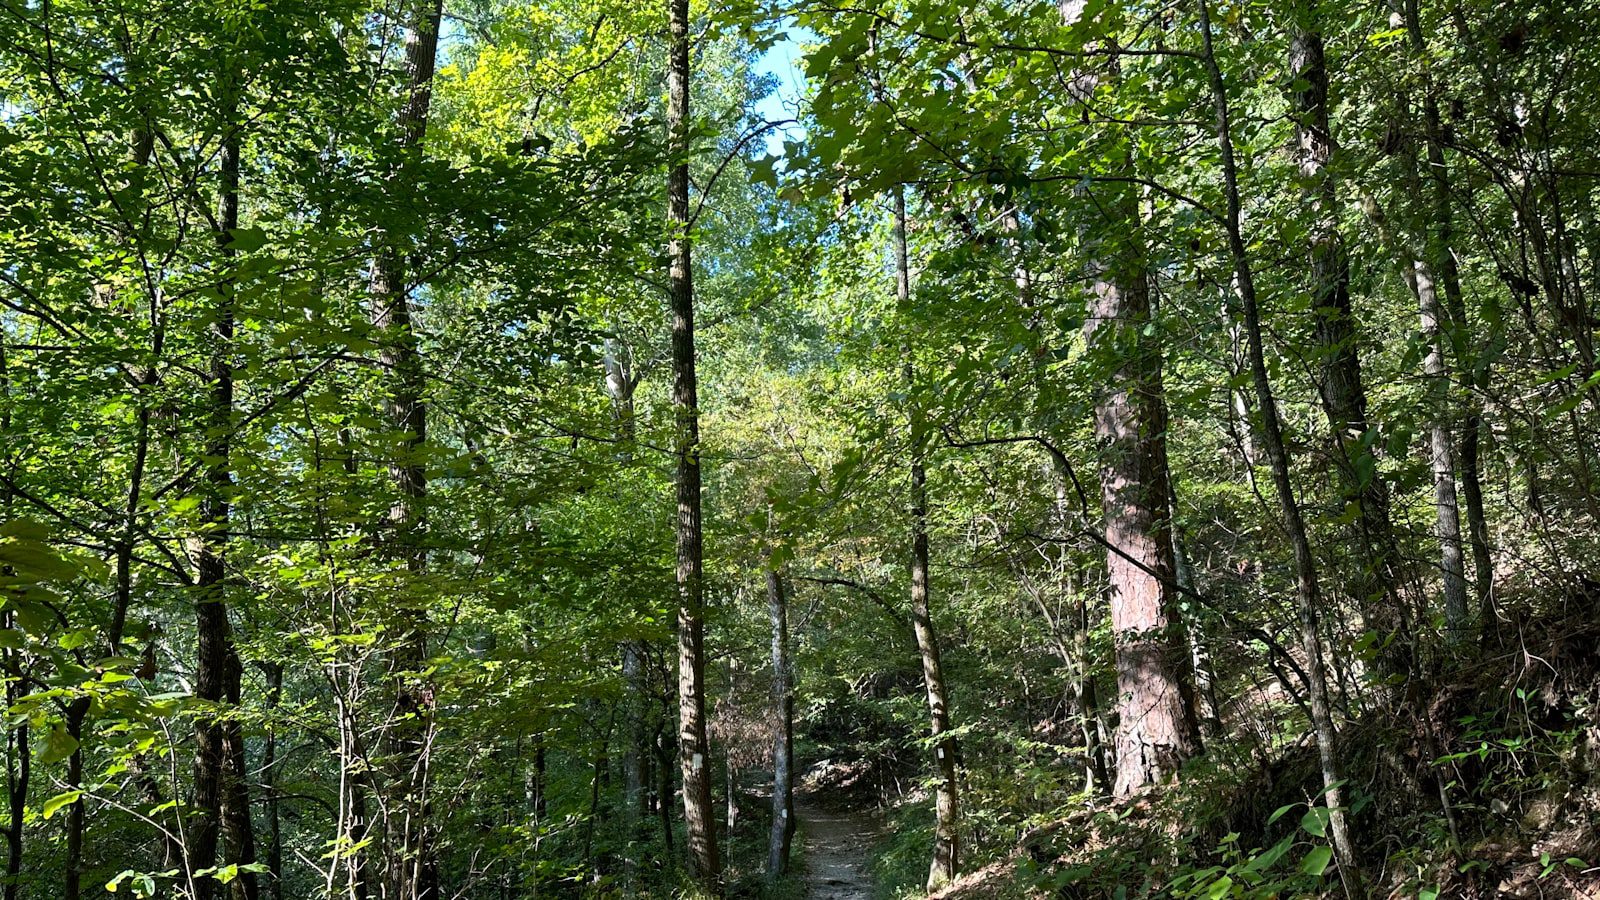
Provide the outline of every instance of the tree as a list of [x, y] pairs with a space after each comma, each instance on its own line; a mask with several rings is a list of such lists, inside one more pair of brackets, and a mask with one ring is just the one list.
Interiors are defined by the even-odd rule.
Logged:
[[721, 877], [711, 791], [711, 768], [705, 704], [704, 587], [699, 420], [699, 403], [697, 394], [689, 172], [691, 59], [688, 0], [669, 0], [669, 38], [667, 127], [670, 162], [668, 183], [669, 273], [673, 377], [672, 400], [676, 415], [674, 444], [677, 509], [678, 657], [679, 752], [691, 872], [707, 892], [719, 894]]
[[1413, 670], [1411, 639], [1405, 613], [1407, 602], [1401, 591], [1398, 553], [1390, 513], [1389, 491], [1372, 450], [1377, 436], [1369, 420], [1367, 396], [1360, 359], [1360, 335], [1350, 296], [1350, 265], [1338, 228], [1339, 206], [1336, 181], [1329, 168], [1336, 144], [1329, 111], [1330, 91], [1320, 7], [1315, 3], [1294, 9], [1288, 59], [1290, 76], [1300, 88], [1291, 94], [1295, 118], [1296, 161], [1310, 218], [1308, 245], [1311, 302], [1322, 361], [1318, 392], [1329, 423], [1333, 460], [1344, 505], [1354, 516], [1362, 552], [1348, 590], [1362, 612], [1363, 622], [1377, 643], [1376, 670], [1381, 679], [1403, 677]]
[[782, 573], [773, 567], [767, 574], [766, 583], [771, 629], [771, 661], [773, 672], [772, 696], [776, 715], [772, 754], [773, 792], [767, 870], [769, 879], [776, 882], [789, 871], [792, 841], [799, 822], [794, 807], [794, 744], [793, 740], [794, 706], [793, 666], [790, 655], [787, 592]]
[[[908, 432], [910, 458], [908, 465], [909, 482], [908, 511], [912, 539], [909, 547], [911, 621], [920, 659], [929, 713], [929, 733], [934, 743], [935, 771], [935, 840], [927, 883], [930, 891], [953, 881], [958, 874], [960, 854], [959, 785], [957, 780], [958, 746], [956, 739], [947, 735], [951, 728], [950, 710], [939, 639], [932, 618], [930, 603], [930, 558], [927, 525], [927, 495], [924, 447], [927, 439], [926, 424], [913, 405]], [[910, 269], [906, 241], [907, 217], [903, 193], [897, 189], [894, 193], [893, 247], [897, 304], [903, 309], [910, 304]], [[909, 390], [915, 385], [915, 375], [908, 347], [903, 377]]]
[[[403, 900], [433, 900], [439, 895], [439, 874], [428, 801], [433, 690], [422, 675], [427, 654], [427, 611], [404, 599], [397, 618], [399, 635], [390, 665], [396, 695], [394, 724], [387, 736], [393, 758], [386, 828], [385, 892]], [[410, 282], [404, 244], [380, 246], [371, 268], [372, 324], [381, 339], [379, 360], [392, 379], [384, 410], [386, 423], [400, 439], [389, 465], [396, 498], [389, 512], [390, 546], [387, 551], [402, 561], [409, 576], [421, 576], [426, 566], [425, 532], [427, 413], [425, 376], [413, 320]], [[443, 0], [417, 0], [404, 8], [406, 97], [396, 119], [399, 163], [389, 180], [391, 186], [404, 186], [417, 176], [428, 124]]]
[[1308, 662], [1306, 669], [1310, 711], [1323, 781], [1323, 798], [1329, 811], [1329, 831], [1347, 893], [1365, 895], [1343, 807], [1342, 794], [1342, 765], [1337, 746], [1319, 626], [1322, 603], [1315, 560], [1293, 484], [1287, 452], [1266, 361], [1259, 302], [1256, 294], [1253, 268], [1241, 224], [1241, 200], [1233, 145], [1231, 105], [1215, 49], [1208, 0], [1200, 0], [1199, 9], [1203, 64], [1207, 73], [1216, 119], [1216, 138], [1220, 153], [1226, 209], [1224, 225], [1248, 343], [1248, 360], [1265, 447], [1284, 527], [1293, 551], [1300, 646]]

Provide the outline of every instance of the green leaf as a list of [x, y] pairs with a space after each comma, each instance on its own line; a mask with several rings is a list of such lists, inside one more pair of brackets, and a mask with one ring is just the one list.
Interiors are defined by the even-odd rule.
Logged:
[[1324, 846], [1319, 846], [1312, 849], [1302, 861], [1300, 869], [1308, 874], [1320, 877], [1325, 871], [1332, 857], [1332, 851], [1330, 847]]
[[57, 795], [45, 801], [42, 807], [42, 815], [44, 819], [49, 819], [57, 812], [63, 808], [78, 801], [85, 793], [81, 790], [74, 790]]
[[265, 246], [267, 239], [265, 232], [258, 228], [249, 227], [233, 229], [229, 234], [228, 249], [244, 252], [252, 252]]
[[49, 764], [68, 759], [78, 748], [80, 742], [68, 733], [63, 725], [57, 724], [50, 731], [45, 738], [43, 747], [38, 757], [41, 763]]

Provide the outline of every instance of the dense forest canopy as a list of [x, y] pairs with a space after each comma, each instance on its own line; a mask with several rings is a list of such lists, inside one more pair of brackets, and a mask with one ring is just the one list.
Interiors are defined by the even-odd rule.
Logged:
[[959, 4], [935, 0], [663, 0], [2, 0], [0, 4], [0, 676], [5, 692], [2, 898], [518, 898], [544, 895], [1165, 898], [1600, 896], [1600, 310], [1599, 7], [1584, 0], [1102, 0]]

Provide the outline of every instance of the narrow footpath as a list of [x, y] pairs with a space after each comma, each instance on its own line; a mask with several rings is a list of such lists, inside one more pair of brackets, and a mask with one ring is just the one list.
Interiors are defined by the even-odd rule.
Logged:
[[809, 794], [801, 793], [796, 795], [796, 809], [800, 817], [801, 833], [805, 847], [806, 881], [810, 900], [870, 900], [873, 894], [873, 883], [869, 867], [869, 850], [878, 835], [879, 821], [872, 812], [861, 810], [831, 809], [821, 805]]

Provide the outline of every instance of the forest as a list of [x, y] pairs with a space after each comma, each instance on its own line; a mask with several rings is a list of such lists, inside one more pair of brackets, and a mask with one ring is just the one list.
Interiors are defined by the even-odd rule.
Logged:
[[1600, 899], [1600, 359], [1600, 3], [1580, 0], [0, 0], [0, 681], [5, 688], [0, 900], [493, 900], [620, 897], [881, 900]]

